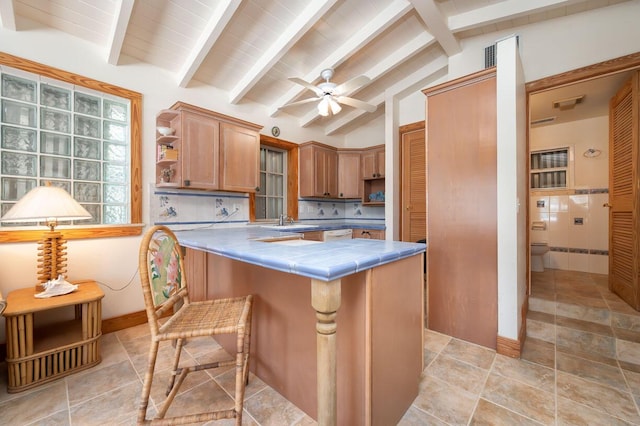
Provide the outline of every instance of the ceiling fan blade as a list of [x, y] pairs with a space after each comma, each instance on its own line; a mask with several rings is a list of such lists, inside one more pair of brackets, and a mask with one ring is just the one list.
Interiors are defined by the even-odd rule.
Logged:
[[281, 109], [289, 107], [301, 105], [312, 102], [315, 102], [321, 99], [319, 98], [310, 98], [306, 99], [290, 103], [284, 105], [278, 108], [279, 109]]
[[369, 78], [363, 75], [360, 75], [349, 80], [339, 85], [334, 89], [333, 93], [338, 96], [343, 93], [347, 93], [368, 83], [370, 80]]
[[300, 85], [310, 90], [311, 90], [319, 96], [323, 94], [322, 90], [308, 82], [299, 78], [295, 77], [290, 77], [289, 80]]
[[356, 108], [366, 110], [364, 111], [372, 112], [376, 111], [377, 107], [376, 105], [369, 104], [369, 103], [352, 98], [344, 96], [335, 97], [339, 103], [345, 104]]

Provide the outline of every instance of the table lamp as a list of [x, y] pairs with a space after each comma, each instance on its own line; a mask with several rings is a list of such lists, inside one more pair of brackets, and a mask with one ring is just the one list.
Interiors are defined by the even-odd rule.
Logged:
[[48, 183], [44, 186], [39, 186], [31, 190], [14, 205], [0, 220], [4, 222], [46, 222], [49, 231], [44, 232], [42, 239], [38, 243], [38, 275], [39, 283], [36, 287], [36, 291], [43, 291], [42, 285], [50, 280], [55, 280], [61, 273], [66, 279], [66, 241], [61, 233], [55, 230], [59, 220], [84, 220], [92, 217], [68, 192], [61, 188], [52, 186]]

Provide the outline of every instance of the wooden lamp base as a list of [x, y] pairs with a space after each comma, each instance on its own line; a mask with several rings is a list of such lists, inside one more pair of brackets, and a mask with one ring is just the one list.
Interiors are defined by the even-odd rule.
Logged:
[[36, 285], [36, 292], [40, 292], [44, 291], [43, 284], [50, 280], [56, 280], [61, 273], [66, 279], [67, 268], [66, 241], [61, 233], [52, 229], [43, 234], [43, 238], [38, 243], [38, 276], [39, 284]]

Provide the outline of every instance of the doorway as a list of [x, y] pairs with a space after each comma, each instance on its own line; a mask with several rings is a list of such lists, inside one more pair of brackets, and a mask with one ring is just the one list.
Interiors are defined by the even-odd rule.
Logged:
[[[544, 264], [545, 268], [608, 274], [609, 267], [609, 212], [607, 206], [609, 195], [609, 101], [629, 77], [632, 70], [640, 68], [640, 53], [594, 65], [532, 82], [526, 85], [529, 118], [528, 137], [528, 152], [570, 148], [573, 163], [568, 165], [569, 188], [546, 188], [531, 192], [527, 201], [528, 215], [528, 242], [547, 242], [549, 247]], [[533, 161], [529, 164], [530, 188], [536, 171]]]

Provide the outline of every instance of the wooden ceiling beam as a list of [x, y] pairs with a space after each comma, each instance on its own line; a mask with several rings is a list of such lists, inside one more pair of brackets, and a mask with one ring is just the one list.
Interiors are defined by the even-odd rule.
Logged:
[[113, 65], [117, 65], [118, 63], [127, 29], [132, 13], [134, 2], [136, 0], [118, 0], [116, 4], [114, 16], [108, 40], [107, 57], [107, 63]]
[[261, 57], [257, 59], [253, 67], [243, 77], [237, 85], [231, 90], [229, 101], [232, 104], [237, 104], [246, 94], [288, 51], [293, 45], [301, 39], [304, 35], [338, 0], [309, 1], [309, 4], [304, 10]]
[[[412, 9], [411, 3], [406, 0], [396, 0], [371, 20], [329, 56], [318, 62], [318, 65], [306, 74], [302, 79], [308, 82], [319, 82], [321, 71], [327, 68], [336, 68], [351, 57], [372, 40], [379, 35]], [[280, 107], [293, 101], [307, 89], [297, 85], [293, 85], [293, 87], [280, 97], [269, 108], [268, 112], [271, 117], [277, 116]]]
[[221, 1], [210, 18], [205, 28], [187, 57], [181, 69], [177, 75], [177, 79], [179, 87], [186, 87], [193, 77], [207, 56], [209, 52], [218, 39], [241, 4], [241, 0], [228, 0]]

